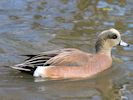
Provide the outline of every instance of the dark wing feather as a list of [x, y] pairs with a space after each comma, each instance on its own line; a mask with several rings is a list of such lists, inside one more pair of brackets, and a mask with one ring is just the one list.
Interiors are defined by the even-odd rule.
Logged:
[[26, 60], [23, 64], [26, 65], [33, 65], [38, 66], [42, 66], [46, 65], [45, 66], [50, 65], [52, 64], [46, 62], [55, 57], [59, 58], [57, 57], [60, 55], [64, 55], [64, 57], [66, 53], [67, 54], [71, 52], [71, 53], [76, 51], [80, 51], [76, 49], [72, 49], [70, 48], [68, 49], [62, 49], [45, 52], [42, 52], [42, 53], [35, 55], [37, 56], [32, 56], [31, 59]]
[[32, 72], [32, 69], [34, 71], [35, 70], [37, 66], [42, 66], [50, 59], [55, 56], [59, 54], [60, 50], [53, 50], [55, 51], [43, 52], [39, 54], [33, 55], [21, 55], [24, 56], [28, 57], [25, 61], [24, 63], [19, 64], [12, 66], [10, 66], [11, 68], [19, 70], [25, 72]]
[[32, 57], [24, 62], [23, 64], [26, 65], [30, 65], [39, 66], [43, 66], [44, 64], [45, 63], [50, 59], [53, 57], [57, 56], [60, 52], [59, 50], [54, 50], [56, 51], [43, 52], [39, 54], [35, 55], [37, 56]]
[[34, 55], [30, 54], [32, 55], [21, 55], [19, 56], [24, 56], [29, 57], [24, 61], [31, 59], [36, 56], [38, 55]]
[[85, 64], [86, 62], [87, 64], [87, 56], [88, 58], [87, 54], [79, 50], [75, 49], [67, 48], [69, 49], [63, 49], [51, 51], [45, 52], [43, 52], [37, 55], [26, 55], [30, 58], [24, 62], [24, 63], [13, 66], [12, 67], [12, 68], [20, 70], [22, 70], [22, 69], [26, 71], [34, 69], [38, 66], [48, 66], [52, 65], [59, 66], [63, 65], [64, 67], [64, 65], [69, 66], [81, 66]]

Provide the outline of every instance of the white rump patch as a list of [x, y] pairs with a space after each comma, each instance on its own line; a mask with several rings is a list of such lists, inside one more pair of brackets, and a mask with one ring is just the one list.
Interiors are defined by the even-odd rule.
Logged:
[[45, 74], [45, 68], [47, 67], [39, 66], [38, 66], [34, 72], [33, 76], [36, 77], [43, 77], [41, 76]]

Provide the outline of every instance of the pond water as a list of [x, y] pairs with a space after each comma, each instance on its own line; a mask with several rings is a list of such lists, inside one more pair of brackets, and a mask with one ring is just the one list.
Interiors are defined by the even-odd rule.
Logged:
[[[0, 0], [0, 100], [133, 100], [133, 36], [133, 0]], [[29, 75], [21, 73], [10, 68], [8, 66], [23, 62], [25, 58], [19, 55], [26, 54], [32, 54], [55, 49], [66, 48], [77, 48], [84, 51], [89, 52], [95, 52], [94, 46], [97, 35], [100, 32], [106, 29], [113, 28], [111, 27], [118, 29], [121, 33], [124, 40], [130, 44], [131, 44], [129, 48], [125, 47], [117, 47], [112, 50], [112, 53], [114, 57], [114, 62], [112, 68], [90, 79], [80, 80], [46, 80], [36, 79]]]

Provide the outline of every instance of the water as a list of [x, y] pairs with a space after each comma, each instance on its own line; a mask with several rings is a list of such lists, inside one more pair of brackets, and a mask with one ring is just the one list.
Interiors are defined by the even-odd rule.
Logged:
[[[0, 0], [0, 100], [133, 100], [133, 44], [132, 46], [133, 40], [133, 4], [133, 0], [86, 0]], [[125, 41], [132, 45], [128, 48], [118, 47], [113, 49], [114, 62], [112, 68], [102, 73], [97, 76], [90, 79], [80, 80], [62, 80], [58, 81], [54, 80], [46, 80], [36, 79], [29, 75], [18, 72], [11, 69], [7, 66], [23, 62], [25, 58], [20, 56], [22, 54], [32, 54], [44, 51], [63, 48], [73, 47], [88, 52], [95, 52], [94, 46], [97, 34], [105, 29], [113, 28], [111, 27], [118, 29], [121, 33]]]

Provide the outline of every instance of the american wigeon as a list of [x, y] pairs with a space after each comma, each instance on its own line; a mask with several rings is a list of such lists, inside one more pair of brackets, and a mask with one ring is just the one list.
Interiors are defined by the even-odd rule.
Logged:
[[85, 78], [90, 77], [99, 73], [111, 67], [112, 63], [111, 51], [112, 47], [119, 45], [124, 46], [129, 46], [129, 45], [121, 40], [121, 36], [119, 32], [115, 29], [111, 28], [113, 29], [106, 30], [102, 32], [98, 35], [98, 38], [95, 45], [96, 53], [94, 54], [84, 52], [77, 49], [71, 48], [57, 50], [45, 52], [35, 55], [26, 55], [29, 57], [24, 63], [15, 65], [10, 67], [21, 71], [29, 73], [36, 77], [51, 78], [57, 79], [76, 78]]

